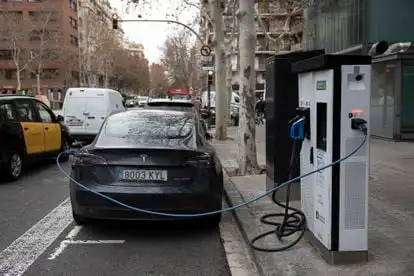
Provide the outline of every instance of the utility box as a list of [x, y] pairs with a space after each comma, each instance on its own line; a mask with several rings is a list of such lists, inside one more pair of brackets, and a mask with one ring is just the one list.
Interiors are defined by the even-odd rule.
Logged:
[[[297, 52], [273, 56], [267, 60], [266, 69], [266, 113], [265, 117], [266, 131], [266, 190], [268, 191], [272, 189], [277, 185], [286, 181], [288, 177], [288, 170], [291, 154], [293, 142], [289, 134], [289, 121], [295, 117], [298, 104], [298, 80], [297, 73], [292, 72], [291, 68], [292, 63], [320, 55], [324, 54], [325, 50], [313, 50], [315, 51]], [[294, 182], [291, 187], [291, 200], [300, 200], [300, 186]], [[282, 188], [277, 194], [276, 198], [279, 200], [284, 200], [286, 194], [286, 188]], [[299, 165], [293, 170], [293, 176], [298, 176], [299, 170]]]
[[302, 175], [326, 166], [344, 158], [360, 147], [352, 156], [332, 166], [301, 179], [301, 208], [307, 218], [307, 230], [305, 238], [320, 251], [321, 255], [331, 264], [340, 264], [367, 261], [368, 257], [368, 187], [370, 146], [369, 130], [363, 145], [365, 135], [361, 130], [353, 128], [352, 123], [358, 120], [366, 120], [368, 129], [370, 125], [371, 57], [367, 56], [337, 55], [323, 55], [295, 63], [292, 67], [293, 71], [299, 74], [299, 106], [309, 110], [309, 134], [303, 141], [301, 153], [300, 174]]

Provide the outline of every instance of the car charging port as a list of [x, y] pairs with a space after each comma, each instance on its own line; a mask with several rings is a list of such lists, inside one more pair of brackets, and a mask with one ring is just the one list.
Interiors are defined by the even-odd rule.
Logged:
[[306, 139], [310, 139], [311, 134], [310, 127], [310, 108], [308, 107], [298, 107], [296, 110], [296, 112], [297, 116], [305, 119], [304, 124], [304, 135]]
[[366, 124], [367, 124], [366, 120], [365, 120], [361, 118], [353, 118], [351, 121], [351, 128], [355, 130], [360, 130], [365, 134], [367, 134], [367, 129]]

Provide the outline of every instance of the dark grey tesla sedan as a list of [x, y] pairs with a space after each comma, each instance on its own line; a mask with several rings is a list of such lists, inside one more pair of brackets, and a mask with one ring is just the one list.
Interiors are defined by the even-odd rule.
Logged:
[[[222, 167], [213, 147], [206, 141], [208, 136], [201, 124], [197, 114], [193, 112], [172, 110], [166, 110], [136, 109], [110, 115], [104, 122], [99, 133], [91, 144], [82, 148], [77, 155], [72, 158], [72, 168], [71, 175], [73, 179], [85, 186], [130, 206], [161, 212], [187, 214], [214, 211], [222, 209], [223, 181]], [[120, 206], [77, 185], [71, 179], [70, 186], [70, 195], [74, 220], [78, 224], [84, 224], [93, 219], [152, 220], [169, 220], [178, 218], [152, 215], [136, 211]], [[212, 226], [218, 225], [222, 215], [203, 216], [203, 220]]]

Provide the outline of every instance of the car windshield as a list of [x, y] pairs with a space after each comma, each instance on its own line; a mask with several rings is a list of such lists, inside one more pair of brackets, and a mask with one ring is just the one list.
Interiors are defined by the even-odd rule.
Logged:
[[155, 146], [178, 147], [195, 147], [194, 133], [195, 129], [195, 124], [193, 115], [189, 112], [153, 110], [149, 111], [119, 113], [109, 117], [102, 130], [97, 141], [96, 146], [124, 146], [147, 147]]
[[138, 101], [146, 101], [147, 99], [147, 97], [138, 97]]

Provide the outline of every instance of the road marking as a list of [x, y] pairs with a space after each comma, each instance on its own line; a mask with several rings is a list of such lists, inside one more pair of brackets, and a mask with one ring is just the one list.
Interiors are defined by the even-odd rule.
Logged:
[[74, 240], [75, 238], [81, 230], [83, 226], [75, 226], [55, 250], [48, 258], [48, 260], [53, 260], [57, 258], [66, 249], [68, 245], [73, 244], [121, 244], [125, 243], [125, 240]]
[[80, 226], [75, 226], [69, 233], [65, 238], [60, 244], [58, 248], [56, 248], [54, 252], [50, 255], [48, 259], [51, 260], [52, 260], [59, 256], [64, 250], [67, 246], [69, 241], [73, 240], [80, 231], [83, 228]]
[[47, 215], [33, 226], [25, 233], [16, 240], [0, 253], [0, 275], [21, 276], [36, 260], [59, 236], [73, 221], [71, 213], [71, 205], [68, 197], [59, 205]]

